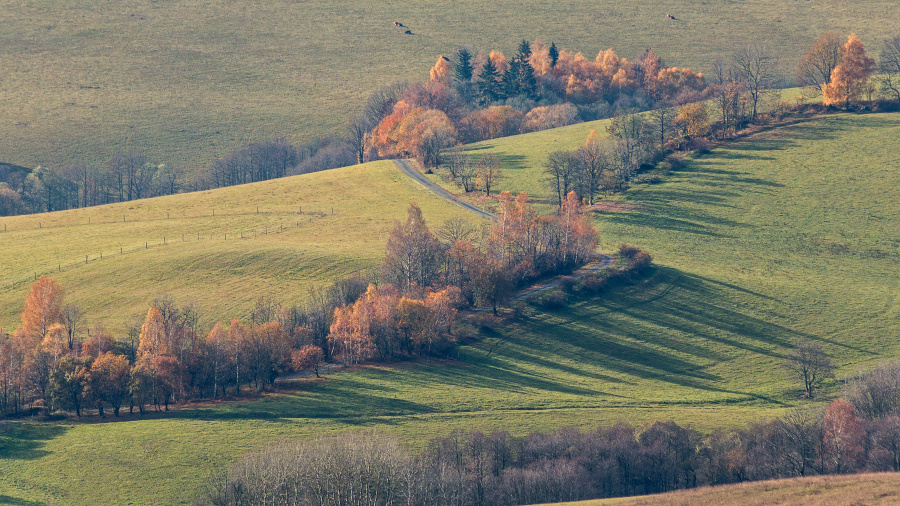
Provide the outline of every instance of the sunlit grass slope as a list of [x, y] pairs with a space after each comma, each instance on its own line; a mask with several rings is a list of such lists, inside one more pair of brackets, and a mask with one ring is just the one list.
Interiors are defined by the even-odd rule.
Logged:
[[[795, 2], [760, 0], [749, 2], [719, 2], [679, 0], [622, 4], [611, 0], [546, 2], [542, 0], [345, 2], [187, 0], [165, 1], [34, 0], [25, 2], [4, 2], [0, 17], [0, 161], [29, 167], [83, 162], [106, 164], [115, 152], [134, 148], [158, 163], [176, 164], [195, 172], [244, 143], [282, 134], [295, 141], [341, 132], [347, 119], [361, 108], [367, 96], [379, 86], [400, 80], [423, 80], [440, 54], [451, 55], [460, 44], [504, 51], [510, 57], [521, 39], [541, 38], [593, 58], [598, 51], [611, 47], [628, 59], [650, 47], [671, 64], [708, 70], [715, 58], [750, 43], [765, 42], [775, 51], [787, 77], [792, 78], [798, 57], [827, 29], [858, 33], [871, 50], [900, 29], [894, 0]], [[415, 35], [404, 35], [393, 21], [405, 23]]]
[[207, 322], [245, 316], [258, 298], [268, 297], [288, 303], [303, 303], [312, 288], [322, 287], [343, 276], [374, 267], [383, 259], [385, 241], [394, 221], [404, 219], [409, 201], [418, 201], [430, 225], [436, 228], [451, 217], [464, 216], [476, 223], [479, 219], [435, 196], [400, 172], [390, 160], [242, 186], [55, 213], [0, 219], [0, 245], [0, 325], [11, 331], [18, 323], [24, 298], [36, 273], [52, 276], [67, 290], [67, 301], [83, 306], [89, 322], [103, 321], [116, 331], [134, 315], [144, 313], [149, 300], [168, 293], [181, 302], [198, 301]]
[[[821, 405], [800, 398], [800, 388], [778, 368], [794, 339], [804, 337], [819, 340], [840, 366], [839, 379], [861, 365], [897, 355], [900, 294], [897, 238], [900, 234], [900, 176], [894, 167], [894, 141], [900, 134], [900, 115], [828, 116], [719, 148], [687, 164], [661, 184], [633, 188], [623, 198], [638, 208], [629, 213], [596, 215], [605, 249], [627, 240], [651, 251], [659, 267], [637, 286], [621, 288], [593, 300], [577, 300], [566, 310], [533, 313], [521, 322], [485, 332], [483, 342], [461, 348], [457, 360], [329, 372], [325, 380], [295, 380], [279, 393], [256, 400], [186, 409], [159, 419], [133, 419], [117, 423], [65, 422], [12, 425], [0, 433], [0, 493], [12, 498], [68, 503], [106, 502], [157, 503], [187, 502], [201, 492], [209, 472], [250, 449], [287, 437], [303, 437], [343, 430], [375, 429], [397, 433], [412, 449], [421, 449], [428, 439], [457, 429], [506, 430], [518, 435], [572, 425], [587, 429], [621, 420], [639, 424], [670, 418], [705, 432], [781, 415], [791, 406]], [[822, 397], [836, 394], [837, 385], [829, 382]]]

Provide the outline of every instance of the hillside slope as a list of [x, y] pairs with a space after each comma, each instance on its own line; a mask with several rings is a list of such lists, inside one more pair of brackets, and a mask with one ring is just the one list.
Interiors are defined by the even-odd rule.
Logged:
[[[797, 60], [822, 32], [832, 29], [845, 33], [857, 32], [872, 52], [882, 39], [900, 31], [894, 0], [795, 2], [772, 0], [713, 3], [695, 0], [676, 0], [626, 5], [610, 0], [595, 2], [520, 0], [482, 1], [306, 2], [275, 0], [242, 2], [181, 0], [163, 2], [119, 1], [38, 0], [6, 3], [0, 16], [0, 58], [5, 68], [0, 80], [0, 162], [33, 167], [84, 163], [105, 166], [116, 152], [135, 149], [156, 163], [173, 164], [195, 172], [247, 142], [283, 135], [298, 142], [323, 135], [341, 133], [348, 118], [360, 110], [372, 90], [399, 80], [423, 80], [440, 54], [451, 55], [461, 43], [512, 55], [520, 40], [539, 38], [591, 57], [610, 47], [629, 59], [649, 47], [671, 64], [709, 70], [715, 58], [751, 43], [766, 42], [776, 51], [786, 77], [793, 79]], [[407, 25], [415, 35], [394, 26], [395, 20]]]
[[441, 199], [407, 177], [390, 160], [346, 168], [235, 187], [52, 213], [0, 219], [0, 242], [0, 326], [12, 331], [19, 323], [19, 314], [34, 275], [50, 274], [67, 290], [67, 301], [83, 306], [90, 324], [99, 320], [117, 332], [134, 315], [144, 314], [149, 300], [168, 293], [180, 302], [197, 301], [207, 322], [245, 316], [259, 297], [270, 297], [290, 304], [303, 302], [311, 289], [327, 285], [336, 279], [377, 266], [384, 255], [384, 244], [394, 221], [403, 219], [410, 200], [418, 201], [430, 226], [437, 228], [450, 217], [464, 217], [476, 224], [481, 218]]
[[[283, 385], [280, 392], [250, 401], [194, 406], [164, 416], [128, 416], [119, 423], [100, 423], [92, 418], [46, 423], [9, 424], [0, 434], [0, 495], [67, 503], [106, 502], [188, 502], [201, 492], [210, 472], [249, 450], [280, 439], [349, 430], [372, 429], [396, 432], [411, 448], [422, 449], [428, 439], [457, 429], [506, 430], [516, 435], [570, 425], [586, 429], [622, 421], [640, 425], [667, 418], [706, 432], [781, 415], [790, 407], [820, 405], [800, 398], [800, 387], [778, 368], [796, 337], [818, 339], [839, 366], [838, 377], [900, 352], [900, 262], [900, 174], [895, 169], [895, 141], [900, 135], [900, 114], [826, 116], [731, 144], [691, 161], [661, 184], [634, 187], [621, 199], [634, 207], [627, 213], [595, 215], [605, 250], [625, 240], [649, 249], [659, 268], [644, 282], [589, 299], [575, 299], [569, 308], [555, 311], [526, 310], [526, 318], [508, 326], [481, 329], [483, 341], [462, 347], [453, 360], [331, 371], [324, 380], [297, 380]], [[823, 398], [836, 394], [837, 383], [827, 383]], [[406, 202], [395, 203], [398, 215]]]

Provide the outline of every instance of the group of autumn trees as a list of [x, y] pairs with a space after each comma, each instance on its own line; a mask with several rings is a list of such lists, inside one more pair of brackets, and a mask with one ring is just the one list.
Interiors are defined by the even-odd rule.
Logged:
[[313, 293], [306, 307], [287, 307], [265, 299], [258, 301], [247, 326], [235, 317], [226, 327], [217, 322], [206, 335], [201, 329], [199, 311], [194, 304], [179, 306], [168, 296], [153, 300], [141, 324], [120, 339], [115, 339], [99, 325], [85, 341], [80, 334], [85, 316], [76, 305], [63, 305], [63, 289], [50, 278], [42, 277], [32, 285], [22, 312], [22, 325], [9, 335], [0, 328], [0, 412], [13, 415], [36, 407], [47, 412], [62, 410], [81, 414], [82, 408], [111, 409], [117, 417], [123, 405], [143, 412], [147, 405], [167, 410], [169, 403], [198, 398], [220, 398], [249, 384], [259, 391], [271, 386], [279, 375], [292, 371], [317, 370], [323, 360], [337, 359], [348, 365], [368, 360], [389, 361], [408, 356], [445, 355], [455, 343], [451, 331], [459, 309], [482, 303], [495, 309], [519, 286], [544, 275], [568, 270], [587, 262], [596, 246], [597, 233], [581, 212], [580, 203], [573, 193], [566, 198], [557, 215], [539, 216], [523, 194], [514, 199], [506, 192], [500, 196], [502, 210], [499, 218], [481, 231], [464, 220], [450, 220], [439, 232], [441, 240], [428, 229], [418, 206], [411, 203], [406, 221], [396, 225], [387, 242], [387, 252], [377, 286], [357, 277], [337, 282], [330, 290]]
[[540, 277], [573, 269], [591, 259], [597, 240], [597, 232], [588, 222], [574, 193], [569, 193], [556, 215], [539, 216], [522, 193], [514, 199], [505, 191], [500, 195], [501, 211], [498, 219], [482, 231], [480, 241], [475, 227], [463, 220], [451, 220], [442, 227], [437, 236], [428, 229], [418, 206], [411, 203], [405, 222], [396, 225], [389, 237], [380, 286], [372, 285], [355, 303], [336, 309], [328, 338], [329, 353], [348, 364], [371, 359], [391, 360], [397, 357], [443, 354], [453, 345], [451, 331], [458, 309], [475, 305], [491, 306], [494, 312], [514, 289]]
[[371, 98], [363, 114], [351, 124], [351, 139], [356, 149], [359, 162], [377, 157], [416, 156], [429, 168], [439, 163], [441, 150], [460, 142], [464, 143], [563, 126], [582, 120], [612, 116], [614, 112], [627, 109], [646, 110], [659, 103], [689, 103], [702, 99], [707, 86], [703, 76], [688, 69], [668, 68], [652, 50], [645, 51], [632, 61], [619, 57], [611, 50], [601, 51], [594, 60], [538, 41], [531, 43], [522, 41], [515, 56], [509, 60], [500, 51], [481, 52], [460, 47], [454, 61], [442, 56], [431, 70], [428, 81], [397, 85], [380, 90]]
[[[538, 41], [522, 42], [511, 60], [496, 50], [487, 54], [461, 47], [453, 61], [441, 56], [426, 83], [403, 83], [377, 90], [369, 100], [362, 114], [350, 123], [347, 138], [326, 138], [295, 147], [282, 138], [251, 143], [213, 162], [204, 174], [186, 174], [175, 165], [155, 163], [133, 150], [116, 154], [106, 167], [77, 162], [57, 168], [40, 167], [32, 170], [0, 166], [0, 216], [68, 209], [245, 183], [333, 168], [384, 157], [417, 156], [427, 168], [442, 162], [442, 150], [454, 145], [567, 125], [575, 122], [651, 110], [643, 123], [642, 152], [678, 147], [709, 134], [710, 119], [702, 100], [717, 117], [712, 130], [724, 136], [757, 119], [766, 94], [783, 81], [773, 53], [762, 44], [751, 45], [715, 61], [708, 77], [685, 68], [667, 67], [651, 49], [628, 61], [611, 50], [601, 51], [593, 60]], [[866, 55], [862, 42], [853, 34], [844, 42], [839, 34], [827, 31], [801, 59], [797, 76], [799, 83], [820, 91], [825, 105], [845, 106], [862, 98], [870, 99], [877, 94], [900, 101], [900, 34], [883, 41], [878, 62]], [[461, 182], [467, 190], [486, 187], [484, 180], [473, 175]], [[629, 166], [625, 163], [608, 174], [618, 174], [619, 184], [628, 178]]]
[[169, 298], [158, 299], [151, 305], [135, 340], [127, 338], [116, 340], [99, 325], [86, 340], [80, 339], [77, 326], [83, 321], [77, 306], [63, 305], [63, 290], [53, 279], [42, 277], [31, 286], [22, 314], [22, 325], [10, 335], [0, 330], [0, 409], [5, 414], [21, 413], [27, 407], [36, 407], [49, 412], [60, 410], [75, 412], [79, 417], [83, 408], [96, 408], [101, 416], [110, 408], [117, 417], [122, 406], [137, 407], [142, 413], [147, 405], [168, 409], [168, 403], [196, 397], [220, 398], [230, 386], [238, 393], [242, 385], [251, 384], [260, 389], [272, 383], [277, 375], [289, 369], [294, 358], [309, 368], [308, 359], [300, 350], [292, 355], [293, 340], [278, 321], [268, 321], [244, 326], [236, 318], [227, 329], [217, 323], [206, 336], [199, 335], [197, 310], [191, 305], [179, 307]]
[[459, 431], [432, 439], [420, 455], [410, 455], [393, 437], [352, 434], [313, 441], [290, 441], [247, 455], [212, 483], [201, 503], [219, 505], [256, 504], [266, 500], [281, 504], [342, 504], [341, 498], [362, 498], [358, 502], [451, 505], [503, 505], [549, 503], [664, 492], [694, 487], [779, 478], [873, 471], [900, 471], [900, 365], [894, 361], [851, 378], [844, 387], [844, 397], [831, 402], [824, 410], [809, 408], [792, 409], [781, 419], [753, 423], [742, 429], [721, 430], [705, 435], [672, 422], [657, 422], [640, 430], [623, 423], [587, 432], [569, 428], [517, 438], [502, 430], [489, 434]]

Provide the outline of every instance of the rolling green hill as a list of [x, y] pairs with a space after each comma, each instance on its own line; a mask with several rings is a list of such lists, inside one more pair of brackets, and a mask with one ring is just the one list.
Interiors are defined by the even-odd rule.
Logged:
[[198, 301], [207, 322], [245, 315], [260, 296], [292, 303], [303, 302], [311, 289], [325, 286], [337, 279], [377, 266], [384, 257], [384, 244], [394, 221], [403, 219], [410, 200], [418, 201], [430, 225], [436, 228], [451, 217], [463, 216], [477, 223], [478, 218], [436, 196], [408, 178], [390, 160], [358, 166], [240, 186], [97, 207], [0, 219], [0, 243], [0, 326], [12, 331], [19, 324], [22, 305], [34, 277], [44, 274], [54, 277], [67, 291], [67, 301], [83, 306], [89, 322], [103, 321], [111, 330], [120, 331], [131, 316], [145, 314], [148, 301], [167, 293], [182, 302]]
[[[18, 501], [150, 503], [188, 502], [200, 492], [211, 471], [248, 450], [282, 438], [365, 428], [395, 432], [414, 449], [454, 429], [507, 430], [518, 435], [570, 425], [586, 428], [621, 420], [639, 424], [667, 418], [706, 431], [779, 415], [792, 406], [811, 404], [778, 368], [794, 339], [804, 337], [820, 340], [839, 366], [838, 379], [859, 367], [895, 355], [900, 349], [900, 288], [897, 283], [900, 266], [900, 174], [894, 168], [894, 141], [900, 134], [900, 114], [845, 115], [816, 118], [739, 141], [692, 160], [659, 184], [633, 187], [620, 200], [633, 206], [630, 212], [594, 215], [605, 250], [626, 240], [650, 250], [658, 266], [654, 274], [639, 285], [618, 289], [596, 299], [574, 299], [568, 310], [531, 312], [523, 321], [483, 332], [484, 342], [462, 347], [456, 360], [332, 371], [325, 380], [293, 380], [277, 393], [256, 400], [189, 407], [167, 416], [129, 417], [115, 424], [93, 420], [5, 424], [0, 433], [0, 497]], [[357, 182], [359, 171], [381, 168], [387, 181], [395, 175], [386, 164], [336, 171]], [[838, 385], [829, 382], [822, 393], [833, 396]], [[233, 210], [253, 208], [246, 197]], [[398, 198], [396, 212], [399, 216], [407, 200]], [[365, 181], [372, 195], [379, 180]], [[441, 220], [425, 211], [432, 224]], [[583, 131], [571, 133], [580, 142]]]
[[[485, 3], [477, 0], [364, 2], [182, 0], [161, 2], [119, 1], [34, 0], [4, 3], [0, 22], [0, 162], [32, 167], [84, 162], [105, 166], [116, 152], [134, 149], [158, 163], [174, 164], [194, 172], [245, 143], [283, 134], [295, 142], [342, 131], [347, 119], [360, 110], [367, 96], [379, 86], [403, 79], [423, 80], [439, 54], [452, 54], [460, 43], [512, 53], [520, 40], [538, 38], [590, 56], [610, 47], [629, 59], [649, 47], [671, 64], [708, 70], [716, 56], [755, 42], [769, 43], [791, 79], [800, 56], [824, 30], [856, 31], [873, 52], [882, 39], [900, 31], [894, 0], [800, 2], [775, 0], [733, 1], [670, 0], [629, 6], [609, 0], [597, 2], [506, 0]], [[404, 35], [393, 21], [405, 23], [415, 35]]]

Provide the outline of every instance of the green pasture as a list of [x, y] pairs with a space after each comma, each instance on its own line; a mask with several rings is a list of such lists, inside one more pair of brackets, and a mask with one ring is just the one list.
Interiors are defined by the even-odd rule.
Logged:
[[59, 212], [0, 219], [0, 326], [12, 331], [18, 324], [25, 297], [35, 276], [47, 275], [56, 279], [67, 291], [66, 301], [83, 306], [90, 326], [100, 320], [110, 329], [119, 332], [134, 315], [143, 315], [150, 300], [168, 293], [181, 303], [198, 302], [205, 323], [246, 316], [256, 300], [263, 296], [288, 303], [303, 303], [311, 289], [323, 287], [341, 277], [378, 266], [383, 257], [385, 240], [395, 220], [404, 220], [409, 201], [418, 201], [430, 226], [437, 228], [449, 218], [463, 216], [477, 224], [478, 218], [436, 196], [408, 178], [390, 160], [235, 187]]
[[[650, 47], [670, 64], [708, 71], [716, 57], [751, 43], [764, 42], [772, 48], [788, 80], [793, 79], [797, 59], [827, 29], [857, 33], [873, 52], [884, 37], [900, 32], [900, 21], [894, 0], [787, 2], [777, 0], [731, 1], [666, 0], [642, 3], [517, 0], [485, 1], [301, 2], [282, 0], [237, 2], [228, 0], [122, 1], [30, 0], [3, 3], [0, 22], [0, 163], [56, 167], [76, 163], [107, 164], [115, 152], [134, 149], [157, 163], [176, 164], [193, 173], [245, 143], [282, 135], [296, 142], [342, 131], [347, 119], [359, 111], [372, 90], [399, 80], [423, 80], [440, 54], [451, 55], [461, 43], [512, 55], [520, 39], [540, 39], [592, 57], [610, 47], [629, 59]], [[405, 23], [415, 35], [405, 35], [393, 22]]]
[[[46, 501], [52, 503], [186, 503], [202, 491], [210, 472], [251, 449], [288, 437], [303, 437], [348, 430], [378, 430], [396, 433], [415, 451], [430, 438], [457, 429], [506, 430], [518, 435], [570, 425], [587, 428], [623, 421], [641, 425], [668, 418], [705, 432], [781, 415], [792, 406], [822, 406], [801, 398], [799, 384], [788, 380], [779, 367], [795, 338], [819, 339], [838, 365], [838, 380], [860, 367], [894, 356], [900, 348], [900, 217], [900, 174], [896, 170], [895, 140], [900, 134], [900, 114], [847, 115], [818, 118], [731, 144], [696, 158], [658, 184], [633, 187], [621, 200], [636, 207], [629, 212], [594, 215], [605, 251], [626, 240], [650, 250], [658, 267], [637, 285], [618, 288], [596, 298], [573, 298], [569, 308], [557, 311], [529, 310], [523, 320], [482, 332], [483, 341], [461, 348], [455, 359], [330, 371], [323, 380], [305, 379], [282, 383], [279, 392], [248, 401], [187, 407], [168, 415], [129, 416], [117, 423], [102, 423], [94, 418], [43, 423], [7, 422], [0, 431], [0, 496], [8, 502]], [[838, 382], [827, 383], [823, 399], [837, 394]], [[399, 215], [405, 200], [395, 203]]]

